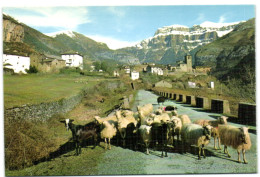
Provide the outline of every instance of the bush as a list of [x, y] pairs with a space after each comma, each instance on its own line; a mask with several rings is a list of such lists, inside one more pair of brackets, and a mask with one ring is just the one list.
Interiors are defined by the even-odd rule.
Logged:
[[25, 71], [30, 74], [33, 73], [38, 73], [38, 68], [37, 70], [36, 66], [34, 66], [30, 65], [29, 71], [27, 68]]

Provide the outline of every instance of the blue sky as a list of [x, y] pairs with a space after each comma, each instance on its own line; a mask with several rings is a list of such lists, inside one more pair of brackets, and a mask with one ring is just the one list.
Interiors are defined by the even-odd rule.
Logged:
[[177, 24], [191, 27], [195, 24], [200, 24], [206, 21], [225, 23], [243, 21], [255, 17], [255, 5], [158, 5], [142, 6], [138, 6], [87, 6], [45, 7], [3, 7], [3, 12], [36, 29], [43, 33], [51, 33], [59, 31], [68, 30], [76, 31], [92, 38], [95, 40], [107, 43], [109, 47], [115, 49], [136, 43], [142, 40], [153, 36], [156, 30], [161, 27]]

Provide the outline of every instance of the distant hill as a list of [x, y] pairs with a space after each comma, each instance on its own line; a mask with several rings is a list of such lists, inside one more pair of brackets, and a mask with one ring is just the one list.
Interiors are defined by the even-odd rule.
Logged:
[[[106, 44], [95, 41], [89, 38], [82, 34], [75, 32], [65, 32], [59, 33], [53, 36], [49, 36], [42, 33], [30, 27], [25, 24], [19, 22], [10, 16], [3, 14], [4, 23], [3, 21], [4, 41], [4, 52], [9, 53], [17, 54], [22, 53], [33, 53], [31, 52], [45, 53], [55, 55], [59, 55], [62, 53], [70, 51], [76, 51], [82, 54], [86, 58], [93, 60], [101, 60], [110, 59], [125, 63], [131, 63], [135, 64], [139, 63], [139, 60], [131, 54], [123, 51], [117, 51], [109, 49]], [[17, 43], [21, 43], [19, 45], [21, 50], [18, 52]], [[28, 51], [26, 50], [31, 49]]]
[[196, 65], [199, 66], [211, 66], [213, 69], [213, 74], [222, 80], [226, 80], [232, 78], [245, 78], [240, 75], [245, 75], [245, 70], [251, 70], [253, 73], [255, 69], [255, 19], [251, 19], [246, 22], [239, 24], [233, 31], [211, 43], [204, 46], [200, 49], [198, 51], [195, 55]]

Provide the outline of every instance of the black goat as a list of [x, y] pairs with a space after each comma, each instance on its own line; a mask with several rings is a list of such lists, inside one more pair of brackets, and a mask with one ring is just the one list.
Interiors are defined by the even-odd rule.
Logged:
[[165, 109], [165, 111], [172, 111], [177, 110], [177, 107], [171, 106], [166, 106]]
[[79, 155], [81, 152], [81, 145], [83, 141], [88, 139], [92, 138], [94, 143], [94, 147], [93, 147], [94, 149], [96, 145], [98, 140], [99, 135], [98, 137], [100, 130], [99, 132], [99, 127], [93, 122], [90, 123], [85, 125], [76, 125], [72, 123], [75, 120], [71, 119], [65, 119], [65, 121], [61, 121], [59, 122], [65, 123], [65, 126], [68, 132], [70, 129], [72, 133], [72, 138], [75, 143], [76, 153], [76, 155]]
[[157, 98], [157, 100], [158, 104], [162, 103], [163, 104], [166, 100], [168, 98], [161, 96]]
[[[159, 146], [161, 151], [162, 151], [161, 157], [167, 157], [167, 150], [168, 138], [169, 128], [168, 123], [153, 123], [152, 126], [152, 145], [155, 149], [158, 145]], [[165, 152], [165, 156], [164, 154]]]
[[126, 147], [133, 150], [136, 150], [137, 138], [137, 132], [138, 128], [136, 127], [134, 123], [131, 123], [127, 125], [126, 132]]

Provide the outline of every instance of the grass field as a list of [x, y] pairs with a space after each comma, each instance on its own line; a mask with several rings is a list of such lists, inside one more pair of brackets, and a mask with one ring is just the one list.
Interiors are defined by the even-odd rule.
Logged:
[[44, 74], [46, 75], [38, 74], [32, 74], [30, 75], [4, 75], [3, 79], [4, 83], [4, 105], [5, 109], [26, 104], [38, 104], [44, 102], [54, 101], [65, 97], [69, 97], [79, 93], [82, 89], [93, 86], [102, 80], [104, 80], [104, 78], [97, 77], [93, 76], [82, 76], [78, 74]]

